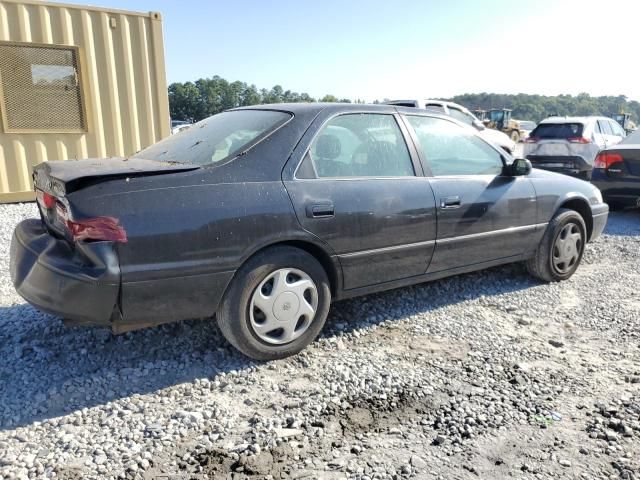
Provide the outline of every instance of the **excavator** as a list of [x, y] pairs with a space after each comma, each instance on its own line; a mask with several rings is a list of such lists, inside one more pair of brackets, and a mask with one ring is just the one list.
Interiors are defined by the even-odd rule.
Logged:
[[511, 119], [511, 114], [512, 110], [504, 108], [500, 109], [495, 108], [487, 111], [482, 121], [489, 128], [495, 129], [503, 132], [509, 136], [511, 140], [517, 143], [520, 139], [521, 135], [520, 126], [517, 120]]
[[620, 124], [627, 134], [629, 134], [637, 129], [636, 124], [630, 119], [630, 114], [624, 113], [620, 113], [616, 114], [613, 114], [609, 116]]

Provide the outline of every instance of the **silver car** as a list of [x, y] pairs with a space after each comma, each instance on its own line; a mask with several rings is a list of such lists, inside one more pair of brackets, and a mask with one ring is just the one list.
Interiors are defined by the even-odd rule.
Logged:
[[595, 158], [602, 149], [615, 145], [621, 141], [626, 135], [621, 126], [610, 118], [595, 116], [586, 117], [550, 117], [540, 122], [525, 141], [523, 152], [524, 157], [530, 160], [534, 167], [562, 173], [587, 180], [591, 178]]
[[488, 128], [479, 120], [468, 109], [461, 105], [451, 102], [430, 99], [418, 100], [413, 100], [393, 100], [384, 102], [384, 104], [410, 107], [423, 108], [431, 112], [449, 116], [463, 123], [471, 126], [477, 130], [482, 138], [500, 147], [513, 156], [516, 144], [509, 136], [500, 131]]

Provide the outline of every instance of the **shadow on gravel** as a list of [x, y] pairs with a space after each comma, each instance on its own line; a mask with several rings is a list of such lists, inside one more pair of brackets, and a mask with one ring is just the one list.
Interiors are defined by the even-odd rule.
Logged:
[[607, 235], [620, 236], [640, 236], [640, 209], [627, 209], [622, 211], [610, 212], [607, 224], [603, 233]]
[[[146, 394], [201, 378], [220, 377], [235, 370], [247, 369], [258, 364], [239, 354], [225, 341], [213, 320], [188, 321], [151, 328], [116, 336], [107, 329], [82, 327], [64, 327], [60, 319], [44, 314], [25, 304], [0, 308], [0, 430], [12, 429], [92, 407], [137, 394]], [[510, 265], [374, 295], [335, 303], [322, 336], [328, 338], [344, 332], [431, 311], [447, 305], [484, 296], [509, 293], [537, 285], [520, 265]], [[188, 395], [189, 387], [185, 385], [184, 394]]]

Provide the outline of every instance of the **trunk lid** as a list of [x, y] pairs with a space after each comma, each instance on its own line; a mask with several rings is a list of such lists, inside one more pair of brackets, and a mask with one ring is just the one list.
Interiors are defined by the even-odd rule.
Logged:
[[[124, 178], [168, 174], [193, 170], [200, 168], [199, 166], [174, 162], [166, 162], [137, 158], [113, 157], [78, 160], [52, 161], [42, 163], [34, 167], [33, 177], [37, 203], [41, 214], [42, 221], [49, 230], [61, 237], [71, 240], [72, 234], [70, 230], [71, 210], [67, 195], [90, 185], [120, 178]], [[101, 218], [98, 225], [104, 227], [104, 218]]]
[[52, 161], [42, 163], [34, 167], [33, 179], [35, 188], [59, 197], [80, 189], [87, 184], [93, 184], [120, 178], [167, 174], [194, 170], [200, 168], [196, 165], [173, 162], [165, 162], [134, 157], [113, 157], [109, 158], [98, 158], [78, 160]]
[[607, 149], [606, 152], [618, 153], [622, 156], [628, 173], [633, 176], [640, 177], [640, 145], [633, 145], [617, 144], [619, 145]]

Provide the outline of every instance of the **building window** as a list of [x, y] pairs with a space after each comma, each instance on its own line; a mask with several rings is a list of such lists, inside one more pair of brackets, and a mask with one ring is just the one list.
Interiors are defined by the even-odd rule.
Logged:
[[0, 108], [5, 132], [86, 132], [86, 118], [81, 87], [78, 51], [77, 47], [8, 42], [0, 42]]

